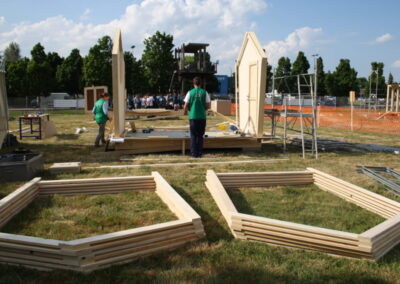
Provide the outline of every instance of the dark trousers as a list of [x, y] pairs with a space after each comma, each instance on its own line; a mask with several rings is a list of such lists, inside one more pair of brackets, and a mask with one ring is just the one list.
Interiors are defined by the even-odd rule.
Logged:
[[104, 144], [106, 143], [105, 138], [104, 140], [105, 128], [106, 123], [98, 123], [99, 127], [99, 131], [95, 141], [95, 145], [99, 147], [100, 141]]
[[190, 125], [191, 145], [191, 153], [192, 157], [200, 157], [203, 153], [203, 146], [204, 138], [206, 123], [206, 119], [190, 119]]

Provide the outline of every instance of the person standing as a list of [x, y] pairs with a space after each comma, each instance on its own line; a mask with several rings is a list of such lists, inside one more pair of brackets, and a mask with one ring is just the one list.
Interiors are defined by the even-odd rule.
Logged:
[[100, 99], [95, 102], [92, 112], [95, 116], [95, 120], [99, 127], [99, 131], [97, 136], [95, 140], [95, 147], [99, 147], [100, 145], [100, 140], [104, 145], [106, 142], [104, 137], [105, 131], [105, 127], [107, 120], [112, 120], [112, 118], [108, 116], [108, 110], [109, 106], [108, 102], [110, 97], [108, 93], [103, 93], [105, 94], [100, 95]]
[[197, 158], [201, 157], [203, 153], [203, 148], [204, 138], [206, 123], [206, 110], [210, 108], [211, 101], [209, 95], [205, 90], [201, 88], [201, 81], [199, 77], [195, 77], [193, 80], [193, 84], [194, 88], [187, 93], [184, 102], [185, 102], [184, 106], [185, 116], [189, 112], [190, 131], [191, 139], [191, 153], [192, 157]]

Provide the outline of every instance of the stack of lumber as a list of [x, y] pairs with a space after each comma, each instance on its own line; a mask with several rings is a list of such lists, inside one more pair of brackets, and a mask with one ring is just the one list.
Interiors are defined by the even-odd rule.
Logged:
[[238, 213], [237, 213], [232, 215], [232, 227], [238, 238], [263, 242], [274, 245], [315, 250], [338, 255], [359, 258], [365, 258], [372, 259], [371, 248], [359, 246], [358, 234], [344, 232], [300, 224]]
[[177, 217], [181, 220], [189, 220], [192, 224], [193, 228], [193, 232], [200, 238], [204, 237], [205, 235], [204, 229], [202, 224], [201, 217], [197, 213], [168, 183], [158, 172], [152, 172], [156, 185], [156, 193], [161, 199]]
[[[235, 238], [264, 242], [272, 245], [315, 250], [331, 254], [349, 257], [372, 259], [377, 260], [385, 254], [400, 242], [400, 204], [394, 201], [309, 167], [307, 171], [293, 172], [247, 173], [216, 173], [211, 170], [207, 171], [207, 178], [206, 185], [227, 222]], [[253, 187], [261, 187], [278, 185], [314, 183], [320, 188], [373, 212], [390, 219], [361, 234], [357, 234], [322, 228], [273, 219], [238, 213], [226, 191], [226, 188]]]
[[385, 218], [390, 218], [400, 214], [400, 204], [395, 201], [352, 184], [312, 168], [308, 168], [309, 171], [313, 173], [315, 182], [316, 185], [320, 188], [346, 200], [381, 216]]
[[116, 193], [128, 190], [154, 190], [167, 205], [177, 216], [179, 220], [132, 229], [70, 241], [63, 241], [10, 234], [0, 233], [0, 262], [15, 265], [21, 265], [42, 270], [63, 269], [87, 272], [120, 263], [128, 262], [136, 258], [174, 249], [187, 243], [205, 236], [203, 225], [200, 217], [190, 206], [167, 182], [158, 172], [153, 172], [151, 176], [133, 177], [101, 178], [66, 180], [42, 181], [38, 177], [15, 191], [0, 201], [0, 225], [3, 225], [38, 195], [61, 194], [65, 195], [80, 194], [93, 194]]
[[400, 243], [400, 215], [397, 215], [363, 233], [359, 235], [361, 245], [371, 249], [375, 259], [379, 259], [383, 256], [393, 248]]
[[36, 178], [22, 186], [4, 198], [0, 200], [0, 228], [3, 226], [12, 218], [22, 210], [30, 203], [33, 201], [38, 194], [39, 187], [38, 184], [41, 178]]
[[258, 172], [236, 173], [218, 173], [217, 175], [225, 188], [255, 187], [263, 187], [285, 185], [296, 185], [313, 184], [313, 176], [311, 172], [307, 171], [293, 171], [291, 172]]
[[69, 173], [80, 173], [81, 169], [81, 163], [79, 162], [69, 162], [67, 163], [54, 163], [49, 169], [52, 174]]
[[155, 190], [155, 184], [153, 176], [141, 176], [139, 177], [124, 177], [102, 178], [74, 179], [62, 180], [40, 181], [39, 183], [39, 194], [43, 195], [60, 194], [64, 195], [87, 194], [110, 194], [132, 190]]

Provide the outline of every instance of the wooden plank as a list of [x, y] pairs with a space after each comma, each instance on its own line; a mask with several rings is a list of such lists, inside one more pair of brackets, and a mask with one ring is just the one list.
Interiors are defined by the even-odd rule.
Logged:
[[254, 227], [254, 229], [267, 231], [271, 233], [271, 234], [276, 233], [280, 234], [285, 233], [286, 235], [290, 235], [294, 236], [296, 235], [313, 239], [317, 239], [327, 241], [341, 243], [349, 245], [359, 245], [359, 240], [324, 235], [318, 234], [312, 232], [300, 231], [295, 229], [289, 228], [285, 228], [263, 224], [256, 223], [248, 221], [240, 221], [234, 220], [232, 224], [235, 230], [246, 230], [251, 231]]
[[156, 193], [158, 193], [161, 199], [168, 205], [172, 204], [171, 209], [179, 218], [194, 220], [192, 219], [200, 219], [200, 217], [186, 201], [175, 191], [161, 175], [157, 172], [152, 172], [152, 177], [153, 175], [156, 185]]
[[68, 247], [74, 249], [79, 249], [78, 245], [79, 246], [93, 246], [98, 243], [111, 241], [115, 239], [124, 238], [137, 235], [142, 235], [151, 233], [155, 231], [161, 231], [165, 229], [182, 226], [189, 225], [192, 223], [186, 220], [177, 220], [175, 221], [165, 222], [163, 223], [137, 228], [120, 231], [102, 235], [79, 239], [66, 242], [60, 244], [61, 247], [66, 248]]
[[23, 185], [11, 193], [7, 195], [7, 196], [0, 200], [0, 208], [15, 198], [19, 198], [20, 195], [30, 190], [34, 190], [35, 188], [35, 187], [41, 179], [42, 178], [35, 178]]
[[331, 236], [345, 239], [354, 240], [358, 240], [358, 234], [351, 233], [335, 230], [317, 227], [301, 224], [290, 222], [273, 219], [251, 215], [239, 213], [235, 213], [231, 215], [233, 220], [244, 220], [257, 223], [269, 225], [273, 225], [279, 227], [293, 229], [300, 231], [320, 234], [322, 236]]
[[202, 162], [197, 162], [175, 163], [171, 163], [153, 164], [149, 164], [127, 165], [121, 165], [107, 166], [85, 167], [85, 169], [109, 169], [132, 168], [155, 167], [169, 167], [192, 166], [214, 165], [235, 164], [240, 164], [263, 163], [271, 163], [278, 162], [284, 160], [288, 160], [286, 159], [272, 159], [268, 160], [244, 160], [224, 161]]
[[241, 172], [221, 173], [217, 173], [218, 178], [230, 177], [234, 177], [259, 176], [278, 176], [285, 175], [283, 176], [289, 175], [308, 176], [313, 176], [312, 172], [308, 171], [284, 171], [278, 172]]
[[330, 186], [338, 190], [351, 194], [351, 196], [356, 196], [363, 200], [371, 203], [377, 205], [383, 206], [395, 211], [397, 213], [395, 214], [400, 214], [399, 209], [400, 211], [399, 207], [387, 202], [383, 200], [378, 199], [371, 195], [358, 191], [358, 189], [354, 187], [347, 186], [336, 182], [323, 177], [320, 177], [316, 175], [315, 178], [315, 182], [318, 183], [324, 183], [328, 186]]
[[365, 194], [366, 195], [385, 202], [386, 203], [394, 206], [400, 210], [400, 204], [397, 202], [380, 195], [372, 192], [360, 187], [342, 180], [322, 172], [314, 169], [312, 168], [308, 168], [306, 169], [314, 173], [314, 177], [316, 173], [317, 174], [337, 182], [341, 184], [345, 185], [354, 189], [361, 193]]
[[44, 185], [49, 185], [66, 184], [79, 183], [77, 184], [91, 183], [114, 182], [123, 181], [127, 181], [148, 180], [153, 180], [153, 176], [131, 176], [127, 177], [117, 177], [97, 178], [75, 179], [53, 180], [42, 180], [39, 182], [39, 186]]
[[224, 187], [213, 170], [208, 170], [206, 177], [206, 186], [217, 204], [222, 214], [229, 225], [231, 224], [231, 214], [238, 212], [227, 193]]
[[362, 199], [356, 196], [346, 192], [342, 192], [338, 190], [333, 189], [329, 186], [320, 182], [319, 182], [315, 184], [321, 188], [321, 189], [325, 189], [331, 193], [336, 195], [341, 198], [345, 199], [345, 200], [363, 208], [368, 210], [381, 216], [385, 218], [389, 218], [397, 214], [389, 211], [382, 207], [378, 205], [369, 203]]

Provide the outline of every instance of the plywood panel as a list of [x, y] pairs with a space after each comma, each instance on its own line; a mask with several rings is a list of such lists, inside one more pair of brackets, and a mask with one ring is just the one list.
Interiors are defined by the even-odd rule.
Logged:
[[245, 36], [237, 63], [236, 69], [238, 70], [238, 87], [237, 85], [239, 96], [239, 128], [244, 132], [259, 137], [263, 136], [263, 113], [266, 79], [267, 58], [255, 34], [248, 32]]
[[117, 29], [114, 40], [114, 43], [112, 53], [112, 73], [113, 95], [114, 136], [118, 138], [123, 136], [125, 129], [125, 117], [126, 103], [125, 80], [125, 67], [123, 50], [121, 33], [120, 29]]

